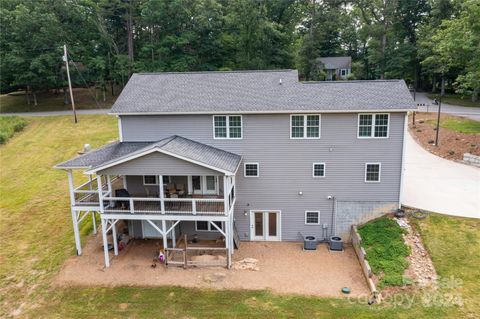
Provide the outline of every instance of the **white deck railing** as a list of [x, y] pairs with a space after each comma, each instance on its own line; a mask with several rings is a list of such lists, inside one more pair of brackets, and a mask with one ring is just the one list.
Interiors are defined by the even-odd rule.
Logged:
[[103, 198], [105, 203], [109, 203], [104, 208], [104, 213], [119, 213], [142, 214], [154, 214], [193, 215], [225, 215], [224, 200], [222, 199], [210, 198], [163, 198], [165, 199], [146, 197], [106, 197]]

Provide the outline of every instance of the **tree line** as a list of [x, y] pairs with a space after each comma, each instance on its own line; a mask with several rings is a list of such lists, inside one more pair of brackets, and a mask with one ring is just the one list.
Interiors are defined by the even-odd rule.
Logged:
[[0, 40], [1, 92], [23, 89], [33, 93], [44, 90], [60, 90], [67, 87], [63, 60], [63, 43], [68, 45], [74, 81], [77, 86], [93, 85], [104, 92], [126, 84], [130, 75], [135, 72], [193, 71], [298, 68], [302, 80], [323, 80], [325, 75], [316, 59], [327, 56], [351, 56], [353, 60], [351, 79], [377, 79], [404, 78], [411, 87], [433, 91], [448, 90], [477, 98], [480, 88], [480, 0], [359, 0], [349, 1], [327, 0], [92, 0], [2, 0], [0, 10], [1, 35]]

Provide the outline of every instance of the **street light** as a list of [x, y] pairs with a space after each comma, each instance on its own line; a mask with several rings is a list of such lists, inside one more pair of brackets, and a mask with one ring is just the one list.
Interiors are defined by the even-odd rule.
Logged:
[[[438, 144], [439, 135], [439, 131], [440, 125], [439, 127], [440, 119], [441, 109], [442, 99], [442, 95], [443, 97], [442, 91], [439, 96], [438, 107], [437, 119], [436, 128], [436, 132], [435, 145], [437, 148]], [[443, 74], [442, 76], [442, 82], [443, 80]]]

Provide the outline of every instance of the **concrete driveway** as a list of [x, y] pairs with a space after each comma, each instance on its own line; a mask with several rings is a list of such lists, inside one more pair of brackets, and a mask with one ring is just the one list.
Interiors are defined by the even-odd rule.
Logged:
[[432, 154], [427, 151], [418, 144], [409, 133], [406, 133], [405, 139], [406, 143], [404, 184], [402, 204], [413, 207], [450, 215], [468, 217], [480, 218], [480, 168], [475, 167], [447, 160]]
[[[480, 107], [466, 107], [457, 105], [453, 105], [442, 103], [441, 109], [442, 113], [452, 114], [453, 115], [466, 117], [480, 122]], [[416, 104], [425, 104], [418, 107], [418, 111], [423, 112], [438, 112], [438, 105], [432, 104], [432, 100], [428, 98], [426, 93], [422, 92], [416, 92]]]

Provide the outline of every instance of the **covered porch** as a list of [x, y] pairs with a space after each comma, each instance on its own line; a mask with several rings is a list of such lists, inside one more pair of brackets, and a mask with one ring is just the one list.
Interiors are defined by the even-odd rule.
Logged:
[[[233, 213], [235, 202], [235, 175], [241, 160], [240, 156], [190, 140], [175, 136], [154, 143], [116, 142], [58, 165], [55, 167], [67, 171], [70, 193], [72, 217], [78, 256], [82, 253], [78, 224], [87, 216], [92, 214], [96, 234], [95, 215], [100, 214], [104, 251], [105, 266], [110, 267], [107, 236], [111, 233], [114, 255], [118, 255], [118, 237], [117, 222], [126, 221], [130, 224], [141, 222], [143, 232], [144, 224], [160, 238], [171, 239], [171, 247], [168, 240], [163, 240], [163, 251], [167, 252], [168, 248], [176, 248], [176, 230], [181, 222], [205, 222], [224, 236], [228, 268], [231, 264], [231, 255], [233, 251]], [[88, 178], [87, 182], [75, 187], [73, 169], [83, 169]]]

